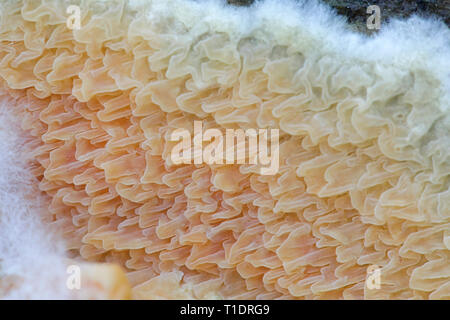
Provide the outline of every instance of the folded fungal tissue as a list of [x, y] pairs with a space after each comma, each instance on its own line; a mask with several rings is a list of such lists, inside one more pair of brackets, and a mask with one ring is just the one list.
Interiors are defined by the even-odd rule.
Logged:
[[[234, 7], [223, 1], [164, 0], [3, 0], [0, 9], [0, 297], [27, 299], [113, 298], [152, 299], [450, 299], [450, 29], [438, 18], [414, 16], [381, 24], [379, 32], [369, 35], [357, 33], [327, 5], [316, 1], [258, 1], [249, 7]], [[249, 146], [267, 129], [268, 156], [276, 156], [275, 170], [262, 172], [263, 164], [255, 160], [264, 146], [259, 142], [257, 152]], [[230, 149], [249, 151], [238, 161], [197, 161], [199, 154], [216, 156]], [[180, 145], [184, 156], [183, 161], [175, 161]], [[244, 144], [232, 143], [244, 132]]]

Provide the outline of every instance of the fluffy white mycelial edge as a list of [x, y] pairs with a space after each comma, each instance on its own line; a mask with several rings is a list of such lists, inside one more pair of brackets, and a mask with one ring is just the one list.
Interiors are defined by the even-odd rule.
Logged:
[[149, 21], [169, 18], [182, 23], [182, 31], [200, 29], [199, 25], [205, 25], [215, 32], [224, 32], [239, 39], [256, 32], [263, 32], [281, 45], [288, 44], [303, 53], [316, 52], [333, 55], [336, 59], [351, 60], [357, 62], [373, 62], [413, 71], [426, 70], [440, 81], [442, 91], [440, 107], [442, 111], [450, 111], [450, 30], [443, 22], [436, 18], [413, 16], [405, 20], [393, 19], [390, 23], [382, 25], [379, 32], [371, 37], [351, 30], [343, 17], [337, 15], [333, 8], [316, 0], [271, 0], [257, 1], [249, 7], [230, 6], [223, 0], [129, 0], [128, 4], [131, 9], [146, 14]]
[[17, 118], [12, 114], [16, 101], [5, 96], [0, 96], [0, 285], [1, 289], [12, 287], [2, 299], [61, 299], [68, 298], [68, 291], [66, 287], [66, 271], [64, 263], [65, 254], [63, 243], [42, 219], [46, 217], [48, 205], [47, 199], [37, 189], [38, 182], [30, 171], [30, 163], [25, 151], [29, 143], [27, 138], [18, 124]]

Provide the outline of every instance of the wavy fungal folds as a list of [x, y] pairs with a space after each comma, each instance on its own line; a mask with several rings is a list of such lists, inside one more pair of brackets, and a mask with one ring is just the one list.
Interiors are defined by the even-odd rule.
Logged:
[[[326, 43], [327, 36], [300, 21], [292, 26], [264, 13], [274, 2], [247, 9], [222, 8], [213, 2], [201, 4], [185, 1], [80, 1], [81, 29], [68, 29], [66, 8], [74, 2], [55, 1], [6, 1], [1, 3], [0, 50], [0, 73], [2, 90], [18, 101], [15, 111], [35, 140], [33, 173], [39, 180], [39, 188], [51, 198], [52, 225], [63, 233], [68, 249], [87, 261], [117, 263], [125, 270], [135, 298], [314, 299], [373, 299], [450, 299], [450, 162], [449, 105], [441, 79], [414, 59], [402, 63], [394, 59], [356, 58]], [[204, 128], [236, 129], [269, 128], [280, 129], [279, 171], [273, 175], [261, 175], [257, 164], [173, 164], [169, 155], [175, 143], [169, 140], [172, 131], [181, 128], [193, 133], [193, 121], [203, 121]], [[378, 265], [380, 273], [380, 289], [370, 289], [366, 284], [367, 268]], [[234, 16], [257, 15], [259, 20], [244, 31], [238, 28]]]

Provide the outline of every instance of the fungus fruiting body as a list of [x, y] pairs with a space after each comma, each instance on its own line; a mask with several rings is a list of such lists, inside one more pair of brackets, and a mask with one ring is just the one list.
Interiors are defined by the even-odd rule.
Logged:
[[[19, 130], [2, 130], [4, 137], [19, 134], [23, 147], [13, 155], [23, 162], [4, 156], [5, 167], [19, 166], [18, 176], [27, 176], [27, 188], [19, 186], [25, 216], [43, 215], [34, 229], [18, 218], [16, 208], [4, 204], [17, 192], [11, 184], [11, 173], [2, 175], [1, 237], [30, 261], [60, 261], [50, 270], [41, 270], [41, 281], [58, 275], [60, 290], [60, 297], [73, 297], [66, 289], [66, 265], [86, 261], [111, 270], [100, 282], [107, 297], [190, 299], [450, 299], [450, 60], [449, 29], [442, 22], [417, 17], [392, 21], [371, 38], [348, 31], [346, 23], [326, 6], [316, 2], [270, 1], [258, 2], [248, 8], [232, 8], [219, 1], [58, 1], [43, 1], [7, 1], [0, 3], [0, 82], [5, 112], [22, 124]], [[263, 175], [258, 162], [174, 162], [171, 151], [177, 143], [170, 138], [177, 129], [195, 136], [194, 123], [200, 122], [204, 130], [278, 130], [278, 170]], [[16, 267], [26, 258], [15, 260], [3, 250], [0, 254], [0, 295], [30, 297], [37, 291], [21, 291], [25, 269]], [[26, 254], [21, 248], [20, 234], [27, 234], [44, 248]], [[378, 268], [380, 282], [376, 288], [367, 287], [368, 268]], [[54, 231], [54, 239], [32, 235], [38, 228], [48, 228]], [[78, 10], [66, 12], [71, 4], [79, 9], [79, 25], [67, 20]], [[60, 258], [48, 258], [48, 247], [57, 244]], [[19, 145], [15, 142], [2, 146], [4, 150]], [[92, 272], [93, 282], [101, 272]], [[33, 207], [38, 198], [42, 206]]]

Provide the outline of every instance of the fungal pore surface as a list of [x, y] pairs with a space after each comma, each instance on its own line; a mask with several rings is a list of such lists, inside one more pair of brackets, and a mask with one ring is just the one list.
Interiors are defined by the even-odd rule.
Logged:
[[[416, 16], [382, 25], [378, 33], [370, 36], [355, 33], [330, 7], [315, 1], [259, 1], [249, 7], [231, 7], [223, 1], [160, 0], [101, 1], [87, 0], [6, 0], [0, 2], [0, 297], [8, 298], [253, 299], [450, 299], [450, 30], [441, 20]], [[261, 174], [261, 164], [248, 161], [241, 163], [175, 163], [172, 151], [178, 143], [170, 138], [179, 129], [195, 138], [195, 122], [205, 129], [279, 130], [277, 172]], [[81, 290], [70, 290], [70, 270], [81, 271]]]

